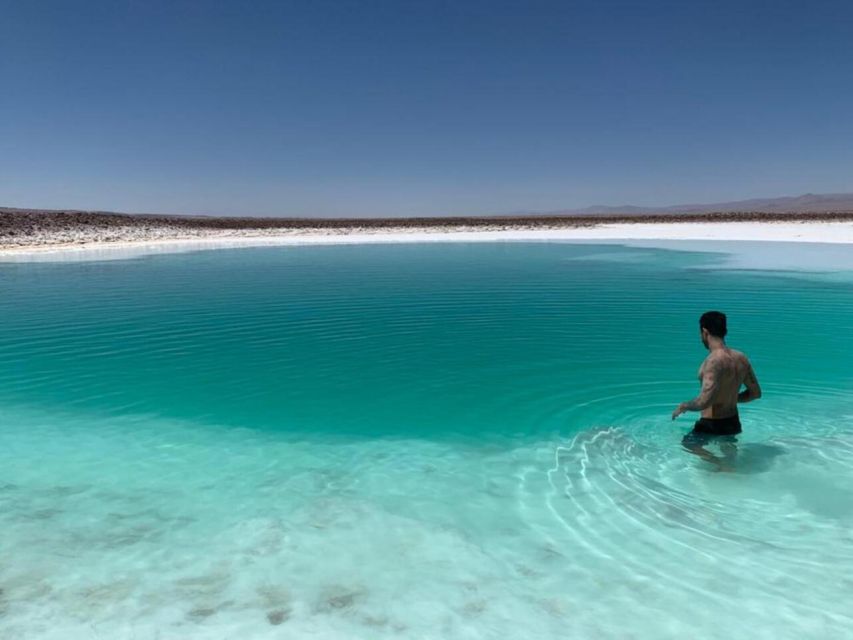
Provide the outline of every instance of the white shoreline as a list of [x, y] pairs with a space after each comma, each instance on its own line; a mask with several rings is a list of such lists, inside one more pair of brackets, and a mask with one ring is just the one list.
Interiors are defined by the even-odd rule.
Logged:
[[0, 248], [0, 261], [100, 259], [133, 257], [142, 255], [228, 248], [311, 245], [390, 243], [532, 241], [659, 241], [724, 241], [853, 244], [853, 222], [749, 222], [628, 223], [603, 224], [587, 227], [482, 230], [453, 228], [385, 228], [374, 230], [357, 229], [293, 230], [288, 232], [248, 230], [189, 237], [14, 246]]

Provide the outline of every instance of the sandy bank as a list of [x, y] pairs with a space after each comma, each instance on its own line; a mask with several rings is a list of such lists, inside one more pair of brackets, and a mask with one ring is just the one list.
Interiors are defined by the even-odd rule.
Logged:
[[853, 244], [853, 222], [700, 222], [599, 224], [595, 226], [532, 229], [518, 226], [472, 227], [411, 227], [371, 229], [358, 228], [330, 229], [208, 230], [191, 234], [171, 233], [165, 229], [156, 234], [131, 228], [118, 239], [93, 240], [82, 232], [77, 239], [73, 234], [66, 241], [36, 242], [30, 244], [0, 245], [0, 260], [53, 255], [62, 260], [61, 255], [99, 253], [129, 253], [135, 255], [235, 247], [405, 242], [559, 241], [630, 240], [751, 241]]

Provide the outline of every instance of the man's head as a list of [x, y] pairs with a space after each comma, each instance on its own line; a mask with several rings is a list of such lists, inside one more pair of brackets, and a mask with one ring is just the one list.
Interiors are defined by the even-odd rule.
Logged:
[[724, 339], [727, 333], [727, 324], [726, 315], [718, 311], [708, 311], [702, 315], [699, 322], [700, 328], [700, 335], [704, 346], [708, 349], [710, 337], [715, 337], [719, 339]]

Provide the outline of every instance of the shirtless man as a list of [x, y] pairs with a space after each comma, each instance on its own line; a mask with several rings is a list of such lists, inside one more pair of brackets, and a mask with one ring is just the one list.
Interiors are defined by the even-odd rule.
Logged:
[[[701, 411], [701, 417], [695, 424], [693, 430], [684, 437], [682, 444], [687, 450], [727, 470], [735, 455], [734, 436], [742, 431], [736, 404], [756, 400], [761, 397], [761, 389], [749, 360], [743, 353], [727, 347], [724, 341], [727, 331], [725, 314], [717, 311], [709, 311], [700, 317], [700, 336], [703, 344], [710, 352], [699, 369], [701, 392], [695, 399], [679, 404], [672, 414], [673, 420], [686, 411]], [[709, 441], [721, 435], [721, 449], [726, 458], [721, 459], [704, 448]], [[745, 391], [740, 391], [742, 385], [746, 386]]]

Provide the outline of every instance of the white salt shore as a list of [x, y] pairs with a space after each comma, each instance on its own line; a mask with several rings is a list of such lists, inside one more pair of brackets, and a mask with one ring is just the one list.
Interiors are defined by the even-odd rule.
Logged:
[[322, 229], [212, 231], [187, 237], [134, 239], [132, 229], [122, 235], [131, 239], [114, 241], [88, 241], [0, 246], [0, 261], [119, 259], [152, 254], [229, 248], [298, 245], [441, 242], [550, 241], [601, 241], [648, 245], [662, 240], [672, 247], [671, 241], [690, 241], [691, 250], [700, 250], [705, 242], [784, 242], [844, 245], [853, 244], [853, 222], [806, 222], [726, 222], [628, 223], [600, 224], [596, 226], [534, 229], [526, 228], [486, 228], [460, 227], [440, 228]]

